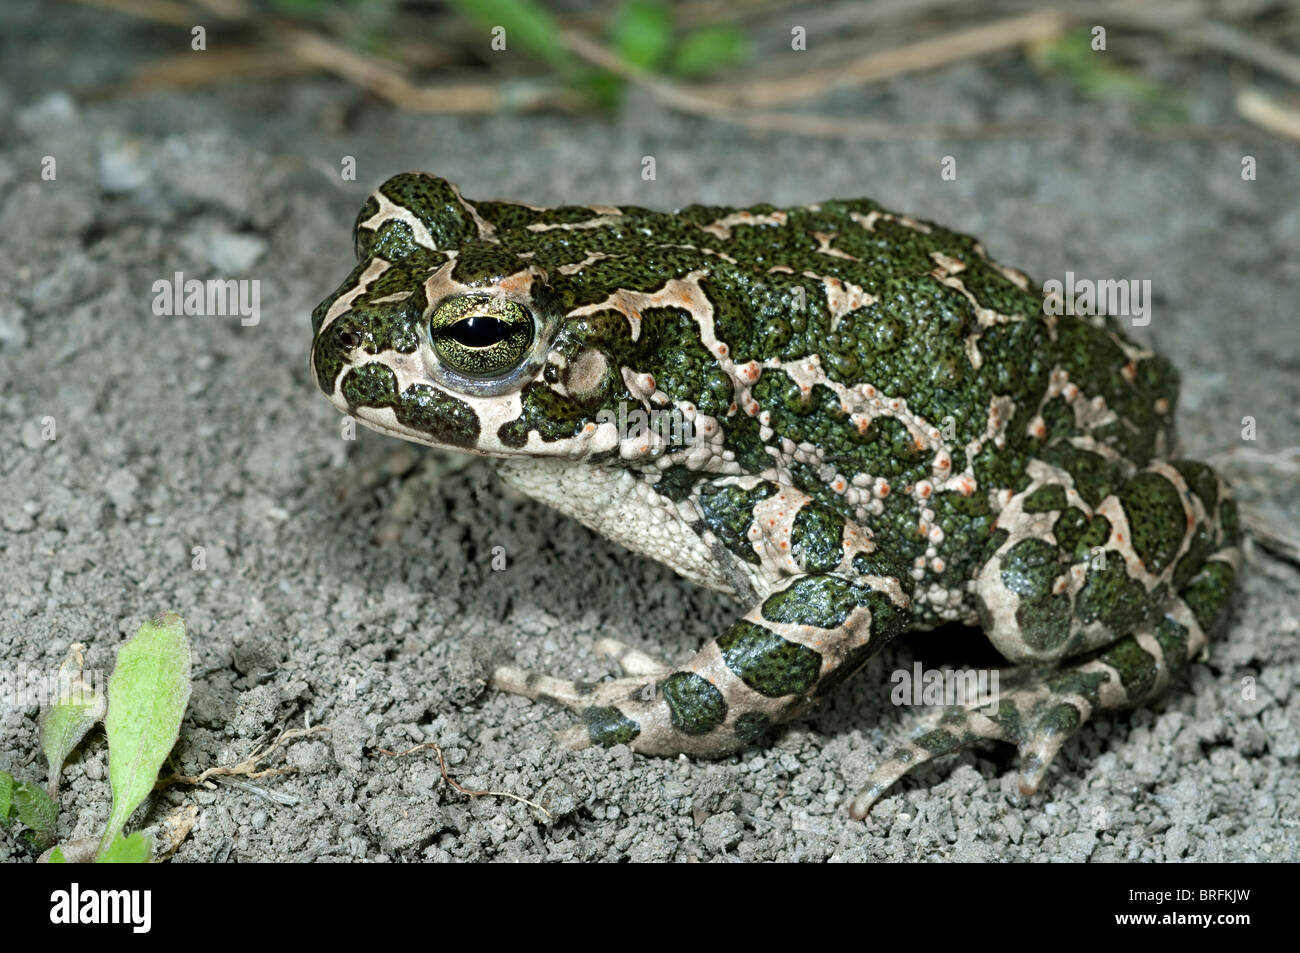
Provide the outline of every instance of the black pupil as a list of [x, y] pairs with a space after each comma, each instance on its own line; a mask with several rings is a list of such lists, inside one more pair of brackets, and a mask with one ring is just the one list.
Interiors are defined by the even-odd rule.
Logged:
[[498, 344], [509, 336], [513, 327], [512, 323], [492, 317], [477, 316], [463, 319], [445, 329], [444, 334], [466, 348], [483, 348]]

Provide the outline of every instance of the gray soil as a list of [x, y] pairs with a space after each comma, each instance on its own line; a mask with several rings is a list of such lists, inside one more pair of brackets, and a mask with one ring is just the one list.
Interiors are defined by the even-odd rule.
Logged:
[[[618, 117], [541, 115], [455, 118], [401, 114], [327, 78], [242, 84], [124, 98], [86, 95], [139, 60], [174, 52], [180, 34], [86, 8], [59, 7], [60, 27], [44, 27], [47, 4], [5, 2], [0, 110], [0, 478], [0, 668], [53, 672], [72, 642], [85, 642], [89, 667], [110, 671], [120, 641], [158, 611], [179, 611], [193, 641], [195, 687], [172, 767], [185, 774], [240, 761], [275, 729], [327, 726], [273, 754], [267, 765], [292, 772], [206, 789], [175, 785], [155, 795], [135, 824], [154, 825], [179, 805], [197, 805], [198, 820], [177, 861], [616, 860], [1267, 860], [1300, 859], [1300, 658], [1297, 568], [1250, 544], [1242, 595], [1228, 629], [1165, 699], [1146, 709], [1099, 717], [1066, 746], [1037, 796], [1018, 794], [1012, 748], [985, 744], [904, 778], [861, 824], [846, 817], [846, 800], [910, 713], [889, 704], [890, 672], [913, 664], [989, 664], [975, 630], [913, 635], [887, 650], [820, 709], [744, 755], [715, 763], [637, 757], [625, 748], [568, 752], [552, 744], [568, 713], [486, 690], [489, 667], [505, 662], [569, 677], [599, 678], [614, 671], [590, 646], [609, 636], [680, 661], [731, 619], [735, 607], [503, 487], [488, 462], [426, 452], [364, 430], [351, 442], [308, 377], [309, 311], [350, 269], [350, 224], [367, 191], [395, 171], [425, 169], [459, 182], [469, 197], [646, 205], [797, 203], [856, 195], [981, 236], [995, 257], [1036, 277], [1149, 277], [1155, 294], [1151, 323], [1134, 334], [1169, 355], [1184, 373], [1180, 423], [1186, 453], [1222, 466], [1257, 525], [1293, 537], [1300, 522], [1296, 469], [1281, 452], [1300, 443], [1300, 360], [1294, 291], [1300, 278], [1300, 148], [1242, 124], [1232, 112], [1234, 73], [1225, 62], [1169, 59], [1160, 79], [1180, 91], [1199, 134], [1144, 129], [1127, 108], [1082, 101], [1069, 83], [1032, 74], [1018, 58], [956, 67], [831, 96], [818, 110], [894, 122], [1043, 122], [1043, 129], [947, 139], [910, 134], [867, 142], [746, 131], [677, 115], [635, 95]], [[156, 316], [153, 283], [176, 274], [260, 280], [261, 318]], [[97, 732], [66, 769], [59, 832], [62, 840], [98, 834], [108, 814], [106, 748]], [[0, 696], [0, 769], [42, 782], [37, 705]], [[552, 816], [504, 796], [467, 797], [444, 782], [433, 750], [385, 757], [428, 741], [442, 746], [451, 776], [467, 788], [510, 792], [544, 805]], [[0, 858], [31, 859], [25, 842], [0, 832]], [[1242, 181], [1242, 156], [1255, 156], [1259, 179]], [[356, 181], [340, 181], [340, 161], [355, 155]], [[42, 156], [56, 158], [57, 179], [41, 180]], [[956, 181], [940, 179], [943, 156], [956, 158]], [[642, 157], [655, 157], [657, 179], [642, 180]], [[1244, 417], [1254, 418], [1258, 438], [1242, 440]]]

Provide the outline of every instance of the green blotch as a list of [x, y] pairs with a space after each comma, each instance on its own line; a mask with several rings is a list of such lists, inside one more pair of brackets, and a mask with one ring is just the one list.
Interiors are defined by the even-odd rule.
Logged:
[[[332, 395], [338, 376], [344, 365], [337, 342], [332, 339], [316, 339], [312, 349], [312, 360], [318, 386], [326, 395]], [[317, 323], [316, 314], [313, 312], [313, 323]], [[331, 302], [331, 298], [322, 304], [327, 306]]]
[[684, 466], [673, 466], [663, 471], [659, 479], [652, 487], [656, 493], [676, 502], [683, 500], [690, 496], [693, 486], [702, 477], [699, 473]]
[[716, 639], [725, 663], [748, 687], [767, 697], [805, 694], [816, 684], [821, 668], [821, 654], [807, 647], [793, 642], [748, 621], [740, 620]]
[[991, 715], [987, 716], [1002, 729], [1001, 737], [1012, 738], [1022, 738], [1023, 734], [1021, 715], [1014, 702], [1006, 698], [1000, 698], [997, 703], [997, 710]]
[[750, 712], [739, 715], [733, 726], [733, 730], [738, 740], [746, 744], [751, 744], [760, 740], [771, 727], [771, 721], [765, 714], [754, 712]]
[[1050, 595], [1053, 582], [1065, 568], [1065, 562], [1058, 547], [1046, 541], [1034, 538], [1027, 538], [1017, 543], [1001, 557], [1001, 580], [1007, 588], [1023, 597], [1040, 597]]
[[1071, 734], [1078, 729], [1081, 723], [1080, 713], [1074, 705], [1063, 702], [1054, 706], [1038, 718], [1036, 725], [1036, 732], [1049, 736], [1060, 734]]
[[898, 574], [895, 562], [879, 551], [874, 551], [870, 553], [859, 553], [853, 557], [852, 566], [854, 572], [860, 576], [874, 576], [883, 579], [892, 579], [896, 580], [905, 594], [911, 599], [914, 586], [914, 581], [909, 574]]
[[498, 437], [504, 445], [514, 448], [526, 446], [530, 431], [537, 431], [542, 441], [549, 442], [573, 437], [582, 431], [585, 424], [595, 419], [588, 403], [580, 404], [571, 398], [560, 394], [543, 382], [533, 381], [524, 387], [521, 393], [521, 411], [520, 416], [501, 425], [498, 431]]
[[1075, 490], [1093, 509], [1107, 496], [1111, 494], [1118, 482], [1118, 476], [1114, 466], [1099, 454], [1079, 449], [1070, 444], [1063, 442], [1044, 448], [1039, 455], [1043, 461], [1068, 473], [1072, 478]]
[[1208, 632], [1228, 606], [1231, 600], [1235, 579], [1234, 570], [1228, 563], [1213, 559], [1205, 565], [1200, 574], [1185, 588], [1178, 593], [1192, 610], [1203, 630]]
[[[983, 330], [978, 341], [980, 352], [986, 357], [980, 373], [994, 394], [1041, 394], [1047, 390], [1048, 379], [1054, 360], [1055, 348], [1042, 321], [1036, 319], [997, 325]], [[1015, 433], [1008, 430], [1008, 437]], [[980, 410], [988, 408], [986, 403]]]
[[922, 446], [918, 446], [916, 440], [906, 426], [893, 417], [875, 419], [872, 424], [872, 429], [881, 434], [884, 445], [895, 466], [891, 467], [895, 475], [901, 476], [909, 471], [903, 468], [925, 460], [926, 450]]
[[990, 535], [984, 549], [983, 561], [987, 561], [995, 557], [996, 553], [1005, 543], [1009, 537], [1009, 533], [1006, 529], [998, 528]]
[[977, 480], [982, 487], [1010, 488], [1014, 492], [1019, 493], [1030, 483], [1030, 476], [1025, 472], [1028, 458], [1028, 450], [1022, 443], [1018, 432], [1020, 428], [1013, 423], [1008, 429], [1012, 431], [1008, 438], [1007, 446], [999, 447], [992, 441], [985, 443], [971, 461]]
[[326, 332], [327, 337], [334, 336], [337, 346], [341, 351], [342, 345], [336, 339], [345, 334], [351, 334], [366, 352], [376, 355], [388, 349], [410, 354], [419, 347], [418, 329], [420, 316], [424, 308], [424, 295], [421, 291], [412, 294], [403, 301], [373, 304], [367, 298], [383, 296], [377, 293], [370, 293], [354, 301], [349, 311], [335, 321]]
[[597, 217], [597, 213], [587, 206], [561, 206], [553, 208], [537, 208], [506, 201], [475, 201], [475, 206], [481, 216], [499, 229], [522, 229], [531, 224], [575, 224], [585, 222]]
[[[808, 324], [808, 294], [813, 288], [811, 280], [797, 276], [772, 274], [766, 295], [754, 295], [752, 287], [747, 287], [746, 277], [719, 272], [703, 278], [700, 284], [715, 308], [715, 332], [719, 339], [731, 342], [735, 360], [739, 363], [772, 355], [783, 355], [791, 352], [792, 345], [806, 336]], [[753, 312], [759, 312], [765, 320], [752, 321]], [[805, 292], [801, 295], [798, 290], [802, 283]], [[707, 224], [711, 219], [698, 223]]]
[[1036, 651], [1046, 653], [1059, 649], [1066, 641], [1070, 634], [1071, 608], [1068, 596], [1063, 593], [1035, 596], [1021, 600], [1016, 612], [1016, 618], [1024, 643]]
[[725, 420], [734, 395], [733, 383], [719, 365], [716, 357], [703, 346], [698, 325], [689, 311], [679, 307], [653, 307], [641, 310], [640, 335], [635, 343], [630, 346], [624, 363], [640, 372], [653, 374], [657, 388], [669, 396], [672, 401], [691, 401], [702, 413]]
[[936, 729], [920, 736], [915, 739], [917, 744], [933, 755], [943, 754], [959, 748], [963, 742], [960, 737], [946, 730]]
[[497, 280], [524, 270], [528, 267], [528, 261], [520, 258], [512, 251], [492, 242], [471, 241], [459, 248], [451, 276], [457, 282], [470, 286], [488, 285]]
[[1219, 494], [1218, 489], [1219, 482], [1214, 470], [1204, 463], [1191, 460], [1179, 460], [1171, 463], [1175, 470], [1181, 475], [1191, 491], [1200, 499], [1207, 514], [1213, 514], [1218, 503]]
[[895, 606], [885, 594], [876, 591], [865, 585], [855, 585], [840, 577], [831, 575], [799, 577], [785, 589], [768, 597], [761, 609], [763, 619], [776, 623], [814, 626], [825, 629], [838, 629], [853, 610], [861, 606], [869, 607], [871, 615], [871, 642], [881, 644], [900, 633], [909, 623], [907, 612]]
[[476, 447], [479, 434], [479, 423], [477, 415], [468, 404], [444, 394], [435, 388], [425, 385], [417, 384], [411, 386], [402, 394], [401, 401], [395, 409], [399, 421], [422, 432], [430, 434], [437, 443], [463, 447]]
[[357, 264], [339, 286], [313, 309], [311, 315], [311, 323], [313, 335], [318, 334], [323, 320], [336, 300], [355, 286], [368, 266], [369, 262], [362, 262]]
[[1022, 508], [1025, 512], [1034, 513], [1064, 510], [1067, 505], [1066, 496], [1064, 488], [1057, 484], [1045, 484], [1037, 489], [1022, 501]]
[[843, 497], [831, 490], [815, 468], [795, 460], [788, 466], [795, 487], [808, 495], [825, 509], [838, 512], [844, 504]]
[[[409, 310], [418, 315], [425, 310], [426, 301], [424, 280], [427, 276], [406, 262], [399, 266], [391, 266], [370, 280], [364, 292], [353, 299], [353, 309], [359, 302], [392, 309], [405, 308], [413, 300], [417, 306]], [[435, 267], [447, 260], [443, 254], [425, 251], [425, 255], [430, 257]], [[379, 299], [410, 292], [408, 296], [401, 301], [381, 303]]]
[[1089, 518], [1084, 511], [1076, 507], [1068, 507], [1062, 511], [1053, 527], [1053, 533], [1062, 550], [1076, 561], [1089, 558], [1094, 548], [1102, 546], [1110, 536], [1110, 523], [1106, 517], [1098, 515]]
[[1144, 697], [1154, 685], [1158, 674], [1158, 666], [1156, 658], [1145, 650], [1130, 636], [1118, 642], [1100, 656], [1101, 661], [1115, 668], [1130, 700], [1136, 701]]
[[1179, 559], [1175, 566], [1171, 582], [1175, 590], [1181, 590], [1196, 574], [1206, 562], [1214, 548], [1214, 542], [1211, 537], [1210, 528], [1202, 521], [1196, 525], [1187, 550]]
[[456, 197], [450, 183], [443, 179], [424, 173], [403, 173], [390, 178], [380, 187], [380, 191], [395, 204], [409, 210], [427, 229], [435, 247], [439, 249], [453, 248], [460, 249], [478, 236], [478, 229], [468, 211]]
[[1051, 674], [1046, 678], [1044, 684], [1055, 695], [1078, 695], [1089, 700], [1094, 706], [1098, 703], [1100, 687], [1110, 679], [1103, 673], [1081, 671], [1077, 669], [1068, 669]]
[[[1165, 357], [1157, 355], [1137, 362], [1137, 372], [1131, 385], [1122, 374], [1114, 373], [1105, 381], [1101, 392], [1118, 418], [1108, 425], [1094, 428], [1093, 438], [1114, 448], [1124, 457], [1144, 466], [1152, 457], [1161, 441], [1166, 445], [1173, 442], [1173, 411], [1177, 398], [1178, 378], [1177, 371]], [[1155, 408], [1160, 399], [1168, 401], [1168, 411], [1158, 414]]]
[[621, 713], [617, 708], [592, 706], [587, 708], [581, 713], [581, 717], [586, 726], [592, 744], [609, 747], [618, 744], [629, 744], [641, 733], [639, 724]]
[[[558, 332], [552, 345], [552, 350], [561, 354], [571, 363], [586, 352], [597, 351], [614, 358], [631, 348], [631, 330], [626, 316], [616, 310], [605, 308], [582, 316], [566, 318]], [[551, 306], [561, 310], [572, 305], [572, 294], [562, 290], [553, 290]], [[621, 381], [621, 376], [615, 368], [611, 368], [609, 373]], [[618, 395], [627, 397], [630, 401], [630, 395]]]
[[945, 564], [943, 575], [949, 582], [944, 585], [949, 587], [970, 577], [985, 560], [982, 555], [994, 531], [992, 527], [995, 519], [990, 506], [988, 494], [974, 493], [966, 496], [954, 490], [935, 493], [928, 503], [935, 513], [933, 523], [943, 528], [945, 540], [944, 546]]
[[793, 523], [791, 537], [792, 554], [806, 572], [819, 572], [831, 570], [839, 566], [844, 554], [842, 546], [845, 520], [836, 513], [816, 503], [808, 503], [799, 510]]
[[341, 392], [350, 407], [395, 407], [397, 403], [397, 385], [395, 373], [385, 365], [377, 363], [369, 363], [352, 368], [343, 380]]
[[478, 418], [470, 406], [427, 385], [413, 384], [399, 396], [396, 390], [396, 378], [392, 370], [382, 364], [370, 363], [352, 368], [343, 379], [342, 392], [350, 407], [390, 407], [402, 424], [428, 434], [439, 443], [452, 446], [471, 447], [476, 445], [479, 432]]
[[709, 733], [723, 723], [727, 714], [728, 706], [721, 692], [703, 677], [693, 673], [677, 672], [668, 676], [662, 686], [663, 697], [669, 709], [671, 724], [685, 734], [695, 736]]
[[[355, 289], [372, 261], [368, 258], [359, 263], [340, 286], [312, 311], [313, 333], [319, 335], [314, 342], [312, 356], [318, 381], [327, 393], [331, 393], [340, 372], [346, 363], [344, 359], [345, 348], [340, 338], [346, 336], [368, 353], [377, 354], [388, 349], [411, 354], [418, 348], [422, 314], [426, 307], [423, 276], [446, 260], [445, 256], [422, 249], [410, 254], [401, 267], [391, 267], [370, 281], [363, 293], [352, 298], [349, 308], [334, 320], [325, 332], [321, 335], [322, 322], [339, 297]], [[401, 292], [409, 293], [403, 300], [379, 301]]]
[[352, 232], [352, 237], [355, 257], [360, 263], [369, 264], [367, 260], [370, 256], [370, 247], [377, 235], [372, 229], [361, 229], [361, 223], [373, 217], [379, 210], [379, 203], [372, 194], [366, 200], [354, 221]]
[[1189, 661], [1188, 628], [1167, 616], [1162, 620], [1155, 633], [1155, 637], [1161, 648], [1165, 663], [1173, 677], [1186, 668]]
[[704, 522], [724, 546], [736, 556], [754, 565], [759, 565], [761, 561], [747, 535], [752, 519], [753, 508], [760, 502], [778, 491], [774, 484], [763, 483], [749, 491], [736, 486], [716, 488], [705, 487], [701, 493], [698, 502]]
[[[833, 392], [821, 385], [816, 385], [806, 391], [783, 369], [771, 369], [764, 372], [752, 389], [753, 396], [760, 404], [774, 412], [782, 410], [796, 418], [806, 417], [818, 410], [830, 409], [819, 406], [818, 397], [825, 401], [825, 394], [819, 393], [819, 389], [834, 396]], [[791, 419], [793, 437], [797, 441], [807, 438], [807, 430]], [[812, 426], [819, 422], [813, 419]]]
[[[908, 399], [909, 406], [924, 418], [939, 419], [954, 406], [979, 406], [983, 387], [970, 365], [963, 341], [976, 320], [969, 300], [927, 275], [905, 275], [906, 264], [897, 262], [899, 270], [870, 275], [865, 287], [873, 284], [880, 293], [875, 302], [840, 317], [836, 327], [821, 324], [821, 332], [814, 345], [831, 379], [843, 384], [854, 384], [868, 374], [882, 392]], [[878, 221], [877, 230], [883, 235], [900, 226]], [[837, 242], [851, 238], [851, 231], [838, 236]], [[861, 274], [851, 280], [862, 282]]]
[[1086, 581], [1079, 594], [1076, 604], [1076, 614], [1083, 625], [1099, 620], [1114, 634], [1123, 634], [1131, 631], [1151, 614], [1148, 592], [1140, 583], [1128, 577], [1122, 555], [1116, 549], [1105, 552], [1105, 568], [1101, 569], [1090, 563]]
[[363, 230], [359, 232], [355, 247], [362, 251], [367, 260], [379, 258], [392, 262], [402, 261], [416, 253], [422, 247], [416, 242], [414, 233], [408, 224], [402, 221], [390, 220], [382, 223], [376, 231]]
[[1118, 494], [1129, 523], [1134, 549], [1150, 573], [1159, 574], [1171, 564], [1186, 531], [1186, 519], [1178, 492], [1170, 481], [1157, 473], [1144, 472], [1137, 475], [1120, 489]]
[[760, 426], [757, 420], [742, 413], [725, 420], [724, 429], [724, 449], [733, 453], [737, 464], [747, 473], [759, 473], [770, 465], [772, 458], [766, 451], [760, 432]]

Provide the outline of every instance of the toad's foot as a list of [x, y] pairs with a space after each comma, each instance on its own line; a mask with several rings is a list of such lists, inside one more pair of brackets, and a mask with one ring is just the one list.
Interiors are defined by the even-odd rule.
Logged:
[[614, 657], [629, 676], [599, 683], [576, 682], [510, 668], [497, 669], [492, 678], [493, 687], [532, 698], [549, 698], [580, 714], [583, 723], [563, 734], [560, 740], [571, 746], [626, 744], [645, 754], [724, 756], [758, 740], [770, 726], [790, 719], [852, 672], [911, 622], [908, 603], [895, 578], [866, 575], [848, 579], [830, 572], [788, 577], [783, 586], [713, 640], [682, 667], [673, 671], [637, 650], [605, 639], [597, 646]]
[[[1096, 706], [1093, 700], [1106, 683], [1101, 673], [1094, 674], [1094, 691], [1086, 691], [1087, 685], [1057, 681], [1066, 673], [1054, 672], [1049, 676], [1007, 669], [991, 682], [992, 691], [982, 707], [936, 706], [914, 720], [904, 737], [894, 740], [889, 758], [876, 764], [849, 807], [852, 818], [863, 819], [873, 805], [894, 782], [923, 763], [967, 746], [979, 739], [992, 739], [1016, 744], [1020, 752], [1020, 791], [1027, 796], [1036, 791], [1043, 775], [1065, 740], [1090, 717]], [[1009, 688], [999, 683], [1018, 678], [1021, 683]]]
[[874, 802], [899, 778], [922, 763], [964, 747], [981, 738], [1014, 743], [1020, 751], [1020, 791], [1027, 796], [1035, 793], [1061, 746], [1097, 711], [1132, 707], [1160, 694], [1207, 645], [1207, 632], [1224, 616], [1239, 555], [1235, 547], [1224, 547], [1169, 603], [1167, 612], [1157, 623], [1142, 628], [1083, 662], [1050, 671], [1013, 669], [998, 673], [1010, 685], [971, 706], [934, 707], [894, 748], [886, 761], [878, 763], [849, 807], [854, 819], [863, 819]]

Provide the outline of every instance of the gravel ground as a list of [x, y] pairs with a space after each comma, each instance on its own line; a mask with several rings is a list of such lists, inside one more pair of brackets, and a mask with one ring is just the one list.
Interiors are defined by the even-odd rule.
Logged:
[[[349, 226], [367, 191], [394, 171], [425, 168], [460, 183], [468, 196], [647, 205], [794, 203], [857, 195], [982, 236], [992, 255], [1035, 276], [1150, 277], [1156, 294], [1151, 324], [1135, 333], [1169, 355], [1185, 374], [1180, 423], [1187, 454], [1220, 463], [1258, 523], [1293, 535], [1300, 520], [1296, 475], [1275, 454], [1300, 444], [1300, 350], [1295, 320], [1300, 148], [1236, 124], [1227, 64], [1169, 65], [1165, 80], [1185, 94], [1193, 120], [1220, 135], [1162, 135], [1138, 128], [1126, 110], [1081, 102], [1067, 83], [1039, 78], [1016, 61], [963, 66], [833, 96], [818, 109], [897, 122], [1023, 121], [1045, 116], [1041, 133], [944, 140], [905, 135], [881, 143], [753, 134], [672, 114], [638, 97], [616, 119], [576, 116], [461, 118], [400, 115], [326, 79], [106, 99], [83, 93], [171, 34], [73, 7], [58, 31], [27, 1], [4, 4], [0, 163], [0, 484], [0, 667], [51, 672], [74, 640], [86, 643], [89, 667], [110, 670], [118, 643], [147, 617], [168, 608], [185, 616], [194, 648], [196, 683], [174, 762], [184, 774], [239, 760], [273, 727], [323, 724], [329, 731], [296, 740], [271, 761], [297, 770], [248, 785], [160, 792], [136, 823], [154, 823], [179, 804], [196, 804], [200, 816], [177, 861], [616, 860], [1294, 860], [1300, 857], [1300, 659], [1297, 569], [1252, 545], [1241, 598], [1229, 629], [1170, 696], [1150, 708], [1097, 719], [1066, 746], [1039, 795], [1019, 796], [1011, 747], [989, 745], [948, 758], [902, 781], [861, 824], [848, 820], [844, 803], [903, 716], [889, 704], [889, 672], [913, 663], [989, 664], [989, 649], [973, 629], [913, 636], [884, 652], [815, 714], [795, 722], [769, 746], [717, 763], [641, 758], [622, 748], [567, 753], [551, 743], [566, 713], [485, 690], [485, 672], [502, 661], [578, 678], [612, 672], [590, 645], [606, 635], [682, 660], [731, 618], [733, 606], [504, 488], [487, 462], [425, 452], [366, 431], [349, 443], [307, 374], [308, 312], [350, 268]], [[153, 283], [176, 274], [258, 279], [261, 318], [156, 316]], [[98, 834], [108, 812], [103, 737], [93, 736], [65, 772], [61, 838]], [[0, 696], [0, 768], [42, 781], [34, 707]], [[437, 742], [461, 785], [516, 793], [547, 805], [553, 819], [506, 797], [468, 797], [446, 786], [431, 750], [393, 759], [369, 752]], [[23, 842], [0, 833], [0, 858], [30, 859]], [[1241, 158], [1257, 157], [1259, 180], [1241, 181]], [[339, 162], [356, 156], [356, 182], [339, 182]], [[956, 181], [939, 178], [944, 155], [957, 160]], [[640, 178], [645, 155], [656, 157], [657, 180]], [[493, 547], [505, 547], [507, 571], [492, 571]], [[43, 156], [57, 160], [56, 180], [41, 180]], [[1241, 439], [1245, 416], [1256, 420], [1257, 440]], [[93, 47], [69, 61], [70, 42]]]

